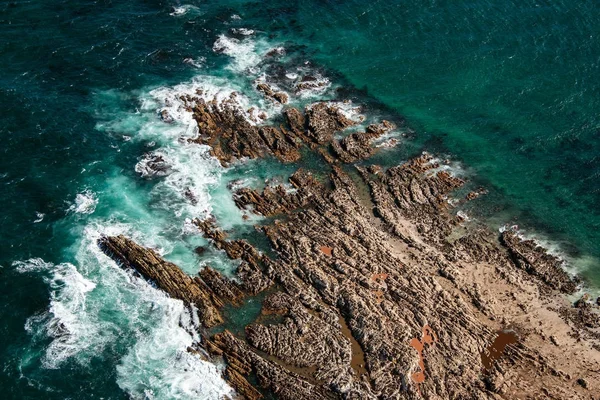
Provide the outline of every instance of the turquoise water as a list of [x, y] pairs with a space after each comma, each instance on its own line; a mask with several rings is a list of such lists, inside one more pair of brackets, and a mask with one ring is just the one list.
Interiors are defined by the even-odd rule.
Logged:
[[[213, 215], [234, 237], [248, 235], [256, 218], [246, 222], [231, 200], [228, 184], [235, 179], [260, 188], [274, 174], [281, 181], [294, 170], [268, 161], [252, 162], [225, 171], [201, 147], [184, 145], [178, 138], [193, 135], [182, 113], [174, 124], [164, 124], [155, 113], [169, 98], [176, 105], [176, 95], [200, 87], [223, 93], [238, 89], [249, 95], [242, 102], [278, 114], [251, 89], [253, 80], [264, 74], [319, 73], [333, 84], [318, 96], [350, 98], [373, 116], [400, 120], [403, 116], [414, 133], [395, 150], [382, 153], [377, 159], [394, 164], [424, 149], [451, 157], [459, 171], [491, 191], [466, 211], [496, 228], [505, 223], [517, 223], [528, 233], [547, 242], [593, 282], [600, 276], [598, 236], [600, 192], [598, 157], [600, 150], [599, 102], [600, 16], [594, 1], [439, 1], [366, 2], [133, 1], [43, 1], [0, 2], [0, 103], [1, 107], [0, 210], [2, 249], [0, 253], [1, 382], [4, 398], [217, 398], [231, 390], [220, 380], [218, 367], [189, 356], [184, 349], [195, 339], [189, 332], [194, 320], [178, 303], [120, 269], [98, 251], [94, 240], [103, 233], [124, 233], [160, 251], [190, 274], [209, 264], [229, 275], [236, 266], [217, 251], [197, 257], [192, 249], [207, 243], [195, 233], [188, 219]], [[161, 154], [172, 166], [168, 177], [142, 177], [144, 153]], [[279, 45], [287, 49], [278, 67], [260, 63], [262, 54]], [[231, 33], [239, 27], [255, 30], [250, 36]]]

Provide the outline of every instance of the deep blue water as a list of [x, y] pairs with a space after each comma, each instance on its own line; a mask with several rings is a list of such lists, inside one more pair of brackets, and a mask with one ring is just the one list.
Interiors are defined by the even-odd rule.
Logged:
[[[257, 163], [224, 172], [203, 153], [177, 144], [185, 127], [164, 127], [153, 112], [173, 88], [196, 77], [202, 86], [242, 89], [256, 103], [250, 82], [265, 71], [259, 57], [272, 46], [286, 47], [285, 69], [313, 68], [334, 83], [326, 96], [347, 95], [376, 115], [404, 119], [416, 134], [397, 151], [384, 154], [380, 159], [392, 164], [424, 149], [452, 157], [474, 182], [486, 186], [491, 194], [472, 204], [469, 213], [497, 227], [505, 223], [518, 223], [527, 233], [542, 239], [571, 260], [571, 268], [582, 270], [592, 286], [600, 277], [600, 205], [600, 70], [600, 16], [596, 2], [476, 0], [434, 1], [268, 1], [37, 1], [0, 2], [0, 134], [0, 214], [2, 248], [0, 252], [1, 386], [4, 398], [165, 398], [216, 397], [227, 390], [218, 383], [198, 383], [197, 375], [217, 377], [214, 367], [187, 358], [181, 351], [190, 339], [177, 323], [185, 316], [177, 304], [121, 271], [95, 251], [95, 238], [103, 232], [123, 232], [156, 247], [192, 274], [204, 264], [190, 250], [203, 240], [186, 231], [185, 219], [212, 213], [232, 232], [248, 229], [228, 197], [227, 181], [241, 177], [263, 180], [272, 173], [284, 175], [290, 170]], [[164, 179], [144, 180], [134, 169], [146, 151], [162, 151], [177, 164], [177, 172]], [[201, 201], [198, 207], [187, 205], [180, 192], [190, 187]], [[227, 272], [233, 267], [216, 253], [207, 261]], [[230, 47], [225, 54], [216, 54], [212, 47], [223, 34]], [[232, 34], [233, 27], [255, 30], [248, 38]]]

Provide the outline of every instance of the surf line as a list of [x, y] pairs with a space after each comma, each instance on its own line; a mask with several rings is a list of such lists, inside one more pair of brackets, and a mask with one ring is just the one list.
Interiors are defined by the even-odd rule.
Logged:
[[419, 363], [420, 371], [416, 372], [411, 375], [411, 379], [417, 384], [417, 389], [420, 395], [421, 394], [419, 385], [425, 381], [425, 367], [423, 355], [423, 351], [426, 344], [431, 348], [433, 348], [438, 340], [437, 336], [433, 330], [429, 325], [425, 325], [422, 329], [422, 336], [420, 341], [418, 338], [411, 339], [410, 344], [418, 353], [419, 357]]

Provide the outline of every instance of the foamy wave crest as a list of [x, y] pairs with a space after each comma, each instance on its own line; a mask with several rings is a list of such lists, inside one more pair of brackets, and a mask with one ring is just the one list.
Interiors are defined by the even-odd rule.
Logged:
[[161, 254], [165, 245], [153, 232], [151, 236], [135, 231], [131, 225], [123, 224], [102, 225], [97, 224], [86, 227], [85, 236], [85, 243], [79, 251], [77, 257], [80, 261], [98, 268], [97, 273], [102, 276], [103, 287], [97, 288], [103, 292], [105, 307], [111, 310], [113, 316], [117, 313], [117, 324], [113, 328], [119, 333], [119, 337], [136, 339], [127, 354], [122, 358], [117, 369], [119, 386], [134, 398], [147, 399], [191, 399], [195, 398], [220, 399], [227, 395], [231, 396], [233, 391], [222, 378], [220, 368], [187, 352], [187, 348], [199, 340], [196, 333], [197, 316], [190, 314], [181, 301], [172, 299], [143, 280], [129, 272], [124, 271], [98, 249], [97, 238], [106, 235], [126, 234], [141, 244], [158, 249]]
[[[90, 351], [100, 350], [108, 337], [99, 335], [98, 326], [93, 322], [93, 317], [88, 314], [86, 306], [87, 294], [96, 288], [96, 284], [79, 273], [74, 265], [67, 263], [55, 265], [37, 258], [15, 263], [17, 270], [22, 273], [39, 272], [50, 275], [44, 277], [44, 281], [48, 284], [51, 290], [50, 295], [50, 305], [48, 311], [40, 315], [31, 317], [27, 320], [25, 328], [29, 333], [37, 336], [44, 334], [49, 337], [53, 338], [42, 359], [43, 366], [50, 369], [59, 368], [62, 363], [85, 350]], [[78, 361], [88, 362], [87, 357]], [[96, 340], [88, 340], [92, 337]]]
[[198, 14], [202, 14], [199, 9], [198, 7], [191, 5], [181, 5], [183, 6], [173, 7], [173, 11], [168, 15], [173, 16], [181, 16], [190, 13]]
[[233, 28], [232, 31], [232, 33], [244, 36], [250, 36], [255, 34], [255, 32], [253, 29], [243, 28]]
[[255, 67], [259, 64], [262, 58], [259, 52], [256, 41], [248, 37], [242, 39], [232, 38], [224, 35], [220, 35], [215, 42], [213, 46], [213, 51], [225, 54], [232, 58], [232, 62], [227, 68], [237, 72], [242, 72], [247, 71], [253, 73], [257, 73], [258, 72]]
[[[252, 101], [246, 96], [241, 94], [242, 90], [232, 82], [227, 80], [210, 76], [202, 75], [195, 77], [192, 81], [171, 87], [163, 87], [152, 90], [146, 97], [142, 98], [142, 111], [155, 111], [171, 121], [176, 122], [172, 128], [168, 128], [164, 123], [154, 122], [148, 126], [143, 127], [140, 132], [141, 136], [149, 137], [168, 136], [172, 138], [187, 137], [193, 138], [198, 134], [197, 125], [186, 105], [181, 99], [182, 96], [196, 97], [208, 101], [216, 100], [218, 106], [227, 100], [228, 107], [235, 107], [251, 124], [256, 124], [258, 115], [264, 113], [269, 116], [269, 112], [263, 100]], [[181, 126], [185, 127], [183, 133]]]
[[171, 166], [172, 172], [157, 184], [153, 189], [151, 194], [157, 205], [163, 209], [170, 210], [178, 217], [209, 217], [211, 209], [209, 189], [219, 182], [222, 168], [216, 159], [209, 154], [208, 147], [190, 144], [176, 148], [163, 148], [162, 150], [172, 162]]
[[158, 150], [156, 151], [144, 154], [135, 167], [135, 171], [141, 176], [145, 178], [160, 177], [169, 175], [172, 171], [172, 162], [164, 151]]
[[117, 369], [119, 386], [135, 398], [146, 399], [220, 399], [226, 396], [233, 396], [233, 391], [221, 377], [222, 367], [202, 360], [197, 356], [189, 353], [186, 349], [193, 344], [193, 337], [187, 332], [194, 331], [193, 323], [194, 318], [186, 313], [183, 303], [171, 301], [162, 305], [166, 312], [161, 315], [156, 328], [139, 340], [122, 360]]
[[68, 212], [73, 212], [79, 214], [90, 214], [94, 212], [98, 203], [98, 199], [95, 193], [89, 190], [85, 190], [84, 192], [77, 194], [74, 203], [69, 207]]
[[[451, 160], [450, 158], [446, 158], [432, 157], [428, 162], [428, 164], [433, 165], [437, 165], [436, 167], [429, 170], [427, 172], [428, 175], [432, 175], [437, 173], [441, 171], [445, 171], [455, 177], [462, 178], [466, 178], [472, 175], [472, 172], [465, 168], [463, 164], [457, 161]], [[427, 152], [423, 152], [423, 154], [427, 154]]]
[[198, 131], [197, 125], [187, 105], [181, 100], [182, 96], [202, 99], [208, 101], [215, 99], [218, 106], [224, 102], [230, 107], [236, 108], [253, 125], [258, 113], [269, 115], [259, 107], [254, 105], [247, 96], [242, 95], [225, 81], [209, 77], [198, 77], [191, 82], [171, 87], [164, 87], [153, 90], [143, 100], [143, 110], [158, 112], [163, 120], [167, 119], [169, 123], [153, 120], [140, 130], [139, 137], [147, 139], [155, 139], [162, 144], [162, 147], [142, 157], [136, 166], [136, 171], [144, 177], [158, 176], [162, 178], [151, 191], [154, 205], [172, 212], [178, 217], [188, 218], [207, 217], [211, 214], [211, 199], [210, 192], [220, 181], [223, 170], [217, 159], [210, 155], [208, 146], [191, 143], [186, 139], [197, 137]]
[[68, 359], [86, 367], [92, 358], [114, 357], [116, 348], [129, 348], [117, 366], [117, 383], [134, 398], [219, 399], [234, 393], [221, 376], [221, 368], [187, 352], [187, 348], [200, 340], [196, 332], [197, 316], [187, 310], [181, 301], [172, 299], [129, 271], [123, 270], [100, 250], [97, 244], [98, 239], [105, 235], [125, 234], [143, 245], [156, 248], [163, 253], [165, 245], [155, 232], [138, 232], [133, 224], [93, 221], [85, 226], [81, 240], [72, 250], [77, 266], [67, 263], [55, 265], [36, 259], [16, 263], [17, 270], [23, 273], [42, 273], [51, 290], [51, 303], [48, 312], [30, 318], [25, 328], [36, 337], [51, 337], [52, 341], [45, 351], [42, 361], [45, 368], [58, 368]]

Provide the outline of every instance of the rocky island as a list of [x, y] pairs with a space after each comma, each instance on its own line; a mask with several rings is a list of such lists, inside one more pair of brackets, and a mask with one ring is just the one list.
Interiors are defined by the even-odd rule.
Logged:
[[[199, 133], [191, 142], [207, 146], [224, 167], [247, 159], [270, 158], [299, 165], [288, 181], [258, 189], [234, 186], [231, 195], [239, 209], [262, 216], [254, 234], [268, 238], [269, 250], [258, 248], [248, 240], [231, 238], [214, 219], [194, 220], [198, 229], [214, 247], [240, 263], [233, 281], [209, 267], [192, 277], [154, 251], [123, 236], [102, 237], [98, 242], [102, 250], [125, 268], [130, 268], [171, 296], [197, 311], [201, 340], [188, 351], [226, 365], [222, 373], [241, 399], [277, 398], [282, 399], [600, 399], [600, 320], [598, 306], [586, 296], [573, 304], [568, 296], [578, 292], [578, 280], [564, 271], [561, 260], [510, 228], [499, 234], [482, 225], [468, 225], [449, 200], [465, 182], [439, 166], [439, 161], [427, 153], [391, 168], [368, 162], [376, 150], [372, 143], [396, 127], [388, 120], [343, 134], [358, 123], [343, 112], [338, 103], [321, 101], [308, 105], [303, 110], [286, 105], [289, 96], [262, 82], [255, 90], [282, 106], [279, 124], [252, 122], [250, 111], [239, 108], [234, 95], [223, 100], [187, 95], [180, 99], [197, 124]], [[256, 296], [262, 299], [262, 314], [238, 334], [224, 328], [224, 306], [243, 307], [245, 299]], [[319, 170], [304, 162], [305, 158], [318, 159]], [[478, 193], [470, 193], [459, 200], [464, 203], [478, 197]], [[160, 116], [168, 123], [168, 112]]]

